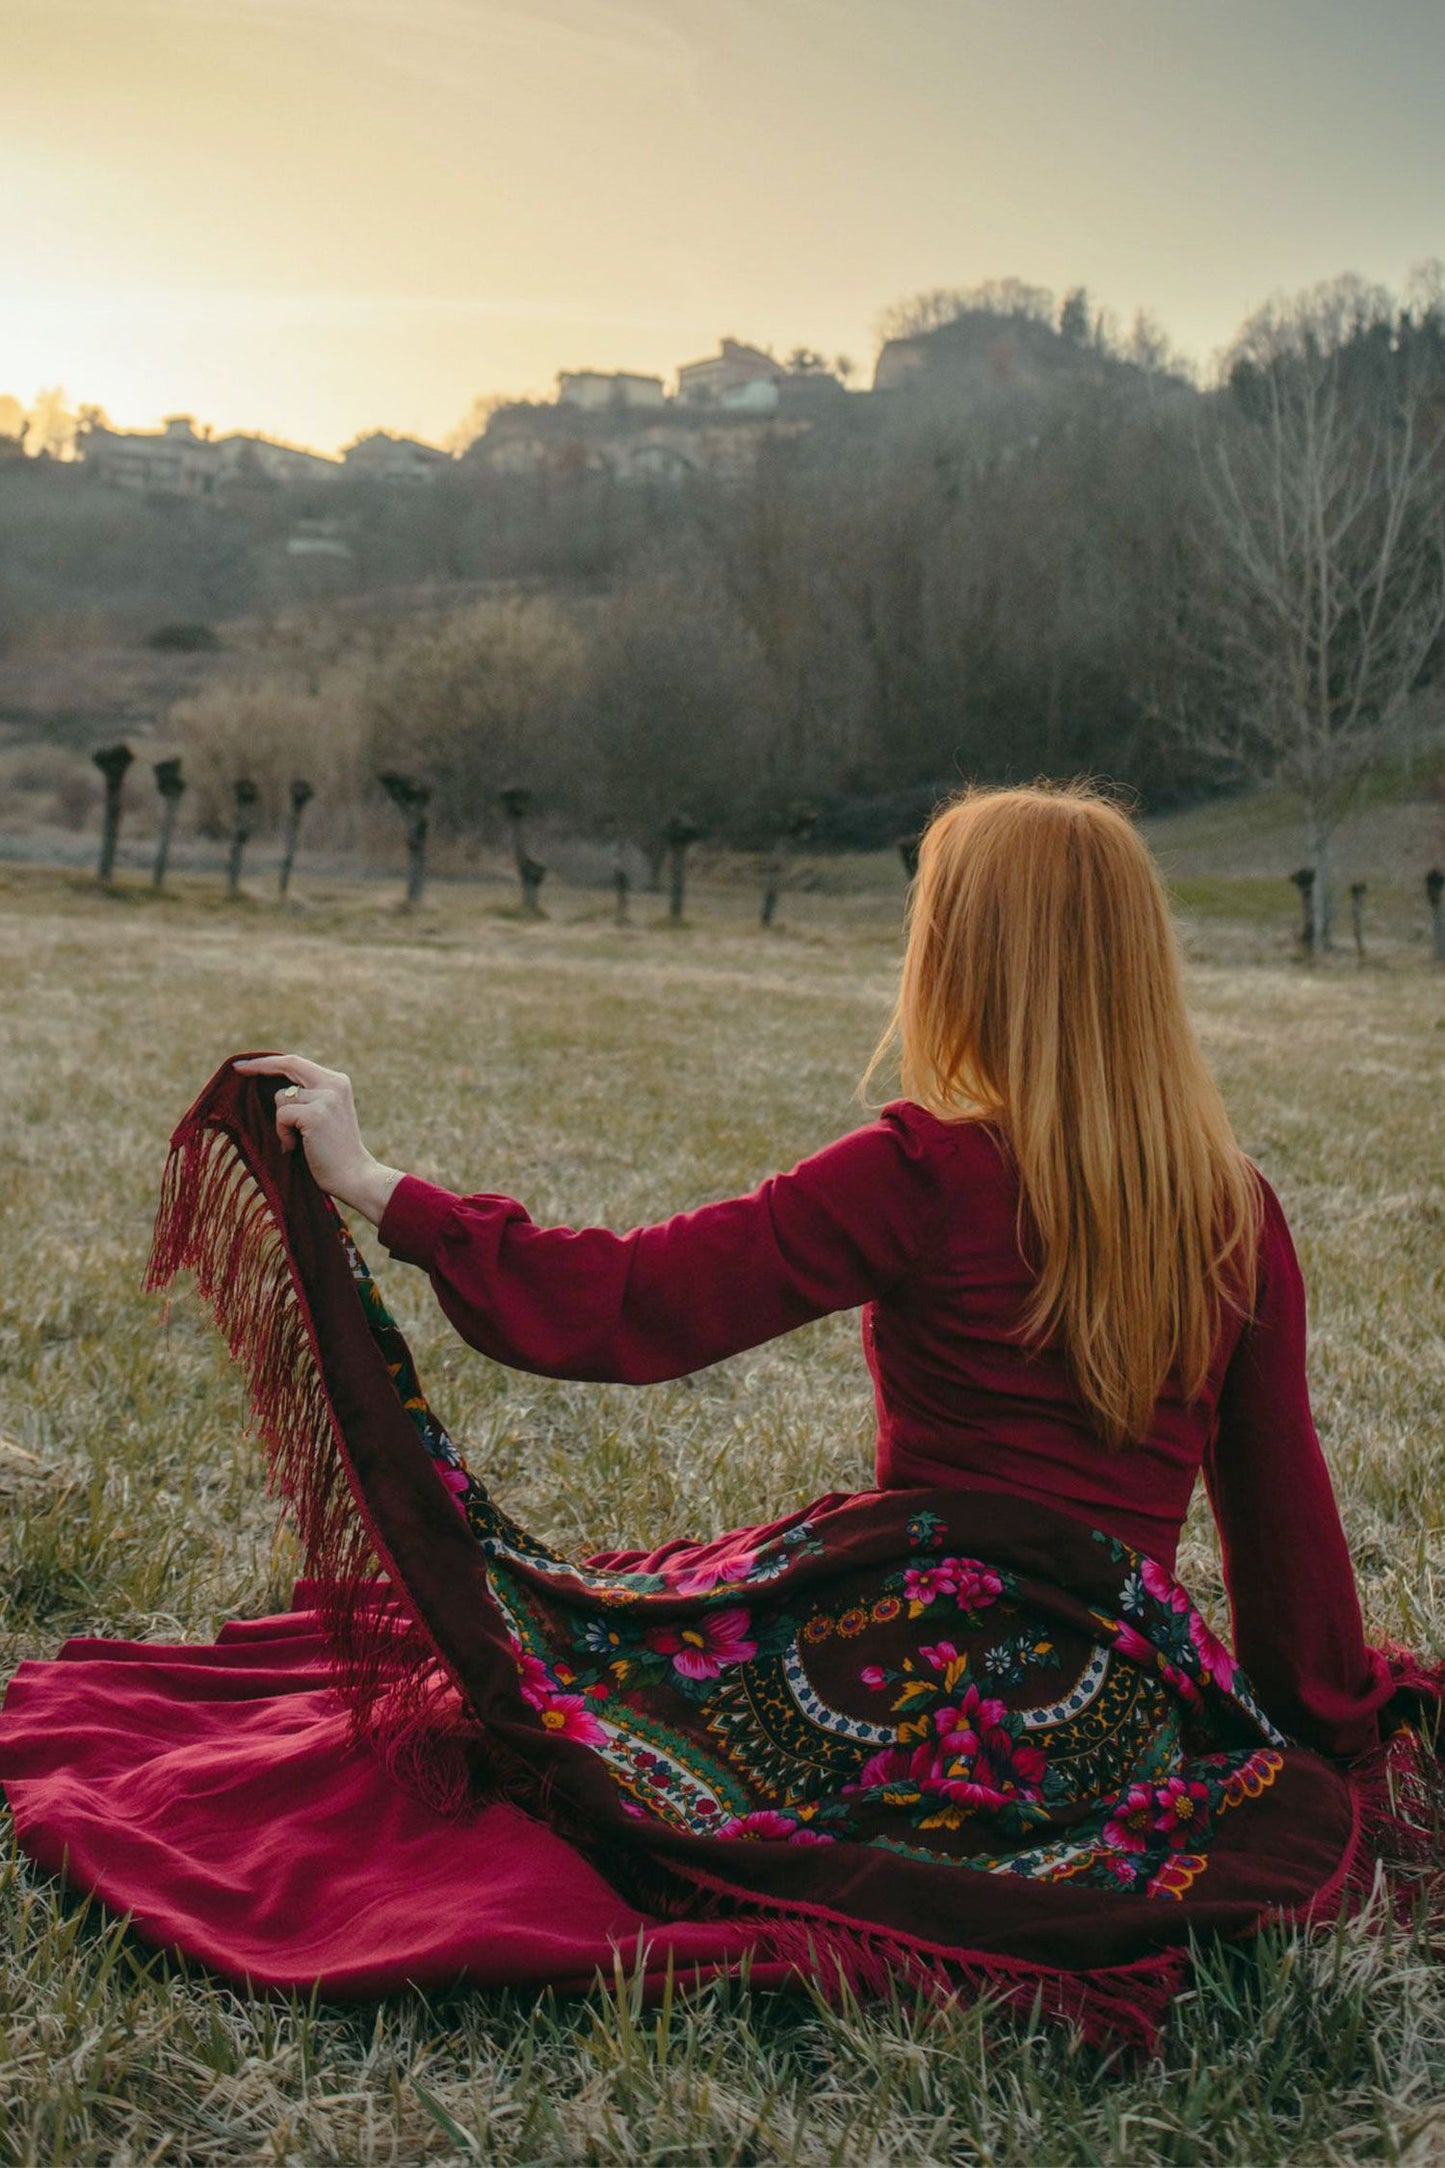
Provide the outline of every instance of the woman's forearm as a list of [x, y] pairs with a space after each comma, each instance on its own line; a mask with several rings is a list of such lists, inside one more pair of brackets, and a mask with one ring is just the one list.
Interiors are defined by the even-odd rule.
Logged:
[[341, 1179], [325, 1185], [337, 1202], [358, 1212], [375, 1226], [379, 1226], [396, 1185], [402, 1178], [403, 1171], [386, 1166], [368, 1154], [365, 1161]]

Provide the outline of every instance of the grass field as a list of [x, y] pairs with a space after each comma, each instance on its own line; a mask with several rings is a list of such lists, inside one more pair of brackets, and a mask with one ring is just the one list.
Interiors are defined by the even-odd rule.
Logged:
[[[282, 1607], [296, 1560], [265, 1496], [237, 1382], [188, 1294], [166, 1323], [138, 1289], [167, 1129], [221, 1057], [246, 1046], [290, 1044], [352, 1071], [369, 1140], [384, 1157], [456, 1186], [512, 1189], [540, 1216], [631, 1224], [749, 1184], [861, 1118], [853, 1087], [886, 1010], [898, 939], [897, 889], [791, 899], [785, 931], [764, 937], [733, 902], [700, 894], [690, 927], [613, 929], [593, 895], [559, 893], [543, 925], [508, 920], [461, 888], [409, 921], [374, 891], [336, 889], [306, 912], [217, 906], [209, 893], [107, 899], [56, 876], [14, 873], [0, 881], [0, 1095], [6, 1242], [0, 1328], [0, 1672], [74, 1633], [208, 1639], [227, 1616]], [[983, 2164], [1445, 2160], [1445, 1975], [1418, 1934], [1344, 1931], [1210, 1957], [1172, 2022], [1162, 2063], [1117, 2069], [1060, 2033], [977, 2009], [839, 2008], [725, 1987], [645, 2013], [626, 1985], [578, 2003], [406, 1998], [366, 2012], [249, 2002], [201, 1975], [169, 1970], [92, 1909], [66, 1900], [13, 1856], [0, 1859], [0, 2162], [965, 2162]], [[1301, 971], [1280, 934], [1214, 912], [1189, 927], [1191, 999], [1244, 1140], [1285, 1196], [1312, 1289], [1314, 1389], [1373, 1629], [1445, 1652], [1440, 1450], [1445, 1443], [1445, 981], [1403, 937], [1371, 959]], [[688, 1381], [643, 1392], [549, 1383], [500, 1372], [449, 1339], [419, 1274], [383, 1270], [434, 1400], [509, 1507], [557, 1542], [588, 1547], [774, 1515], [822, 1490], [867, 1481], [870, 1407], [853, 1319], [834, 1319]], [[1219, 1573], [1204, 1519], [1194, 1519], [1182, 1555], [1183, 1576], [1218, 1610]]]

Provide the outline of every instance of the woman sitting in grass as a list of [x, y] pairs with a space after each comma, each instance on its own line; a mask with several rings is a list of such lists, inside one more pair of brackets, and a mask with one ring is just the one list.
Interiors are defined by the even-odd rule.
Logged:
[[[506, 1195], [459, 1196], [378, 1164], [362, 1144], [347, 1078], [293, 1054], [228, 1064], [176, 1133], [153, 1276], [192, 1265], [239, 1357], [310, 1559], [291, 1614], [228, 1628], [214, 1649], [72, 1644], [62, 1665], [23, 1666], [0, 1727], [0, 1766], [26, 1848], [130, 1912], [143, 1933], [255, 1982], [367, 1995], [410, 1981], [582, 1985], [620, 1948], [654, 1980], [750, 1964], [753, 1979], [983, 1984], [1111, 2034], [1150, 2038], [1201, 1932], [1245, 1936], [1270, 1918], [1326, 1918], [1374, 1873], [1377, 1799], [1422, 1773], [1410, 1719], [1435, 1697], [1434, 1674], [1365, 1644], [1349, 1557], [1309, 1409], [1302, 1280], [1278, 1198], [1240, 1150], [1185, 1013], [1177, 948], [1157, 870], [1127, 817], [1086, 788], [971, 791], [939, 813], [923, 841], [894, 1028], [906, 1098], [757, 1191], [627, 1233], [539, 1227]], [[492, 1360], [549, 1376], [646, 1383], [692, 1372], [833, 1311], [859, 1307], [878, 1411], [876, 1486], [714, 1538], [569, 1561], [501, 1512], [425, 1402], [404, 1346], [328, 1197], [373, 1221], [392, 1254], [424, 1270], [456, 1330]], [[1234, 1628], [1231, 1654], [1173, 1576], [1179, 1532], [1201, 1473], [1219, 1526]]]

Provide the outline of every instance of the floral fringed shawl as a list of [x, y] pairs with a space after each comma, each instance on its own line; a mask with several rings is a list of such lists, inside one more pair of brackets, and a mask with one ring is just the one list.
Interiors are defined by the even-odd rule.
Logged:
[[1149, 2042], [1186, 1974], [1192, 1936], [1246, 1936], [1267, 1921], [1326, 1917], [1373, 1875], [1378, 1844], [1424, 1871], [1437, 1856], [1427, 1810], [1435, 1764], [1409, 1725], [1438, 1694], [1436, 1677], [1402, 1661], [1391, 1743], [1368, 1770], [1342, 1771], [1284, 1738], [1173, 1575], [1108, 1535], [1009, 1495], [946, 1489], [827, 1496], [782, 1521], [575, 1563], [534, 1540], [493, 1503], [425, 1402], [405, 1344], [336, 1211], [274, 1133], [274, 1085], [242, 1079], [227, 1065], [176, 1130], [158, 1220], [150, 1284], [190, 1267], [249, 1381], [255, 1418], [304, 1545], [339, 1687], [356, 1731], [399, 1782], [449, 1814], [504, 1796], [569, 1840], [631, 1902], [656, 1917], [706, 1913], [751, 1923], [759, 1955], [866, 1990], [894, 1978], [989, 1992], [1079, 2023], [1091, 2037]]

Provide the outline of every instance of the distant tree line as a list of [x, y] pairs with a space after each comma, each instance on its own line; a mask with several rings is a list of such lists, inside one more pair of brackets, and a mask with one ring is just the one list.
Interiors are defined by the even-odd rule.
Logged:
[[[499, 792], [524, 785], [545, 817], [633, 840], [655, 856], [679, 812], [722, 841], [765, 843], [806, 802], [823, 843], [889, 842], [959, 777], [1102, 772], [1158, 807], [1232, 780], [1279, 777], [1301, 796], [1323, 939], [1329, 934], [1329, 837], [1368, 769], [1438, 702], [1445, 648], [1445, 288], [1436, 269], [1399, 296], [1348, 279], [1262, 311], [1243, 328], [1214, 388], [1199, 390], [1147, 318], [1121, 336], [1079, 290], [1062, 302], [1014, 282], [903, 303], [885, 328], [922, 352], [917, 372], [890, 394], [845, 401], [806, 434], [771, 438], [746, 478], [635, 486], [586, 470], [500, 475], [468, 462], [424, 490], [330, 484], [323, 509], [348, 535], [352, 591], [416, 582], [525, 582], [526, 588], [377, 636], [304, 694], [281, 680], [204, 696], [180, 716], [204, 805], [208, 759], [221, 800], [237, 757], [262, 765], [263, 809], [284, 807], [289, 736], [327, 712], [331, 792], [361, 797], [383, 768], [427, 780], [438, 831], [497, 833]], [[87, 495], [82, 475], [0, 464], [0, 638], [29, 612], [105, 604], [132, 618], [216, 619], [274, 604], [297, 573], [284, 552], [307, 492], [266, 484], [219, 505], [158, 506]]]
[[[1070, 296], [1078, 339], [1108, 366], [1058, 370], [959, 408], [941, 382], [886, 406], [850, 435], [821, 431], [770, 447], [744, 484], [695, 488], [586, 604], [484, 608], [406, 644], [373, 678], [368, 699], [377, 726], [443, 784], [447, 819], [478, 822], [504, 775], [523, 773], [552, 806], [654, 836], [679, 804], [714, 832], [755, 841], [801, 799], [818, 805], [822, 838], [875, 843], [934, 789], [966, 776], [1103, 771], [1159, 806], [1224, 782], [1279, 777], [1300, 795], [1322, 914], [1328, 913], [1329, 837], [1367, 772], [1438, 699], [1445, 637], [1445, 297], [1436, 278], [1404, 300], [1348, 280], [1261, 313], [1241, 333], [1218, 390], [1200, 395], [1136, 332], [1132, 360], [1095, 335], [1084, 296]], [[1003, 322], [994, 297], [974, 315]]]

